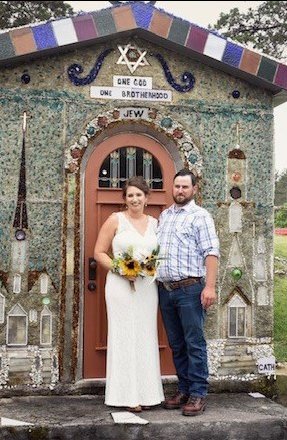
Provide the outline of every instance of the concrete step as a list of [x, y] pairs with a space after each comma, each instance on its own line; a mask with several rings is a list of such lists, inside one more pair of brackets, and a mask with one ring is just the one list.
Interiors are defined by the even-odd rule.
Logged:
[[4, 398], [0, 399], [0, 411], [1, 421], [7, 418], [25, 422], [30, 425], [12, 427], [0, 426], [0, 438], [7, 440], [129, 440], [146, 440], [150, 439], [163, 440], [171, 439], [184, 440], [287, 440], [287, 408], [265, 397], [255, 398], [246, 393], [209, 394], [206, 411], [202, 414], [195, 417], [184, 417], [179, 410], [164, 410], [159, 406], [143, 412], [138, 415], [149, 422], [145, 425], [137, 424], [115, 424], [111, 416], [111, 412], [119, 412], [126, 409], [106, 407], [103, 403], [103, 396], [97, 395], [33, 396]]

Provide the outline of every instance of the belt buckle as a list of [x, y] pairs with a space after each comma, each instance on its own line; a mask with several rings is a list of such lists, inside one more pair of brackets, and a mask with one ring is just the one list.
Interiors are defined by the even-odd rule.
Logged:
[[165, 290], [169, 291], [169, 292], [173, 290], [170, 285], [170, 283], [166, 282], [164, 282], [162, 283], [164, 288], [165, 288]]

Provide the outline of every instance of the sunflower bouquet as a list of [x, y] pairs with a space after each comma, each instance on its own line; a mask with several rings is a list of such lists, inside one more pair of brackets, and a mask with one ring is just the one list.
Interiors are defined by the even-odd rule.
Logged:
[[[117, 273], [123, 276], [128, 277], [152, 277], [152, 282], [156, 275], [156, 271], [159, 264], [159, 245], [149, 253], [143, 250], [135, 252], [132, 246], [129, 246], [126, 251], [119, 254], [114, 258], [112, 260], [112, 272]], [[130, 281], [131, 286], [132, 290], [135, 290], [134, 282]]]

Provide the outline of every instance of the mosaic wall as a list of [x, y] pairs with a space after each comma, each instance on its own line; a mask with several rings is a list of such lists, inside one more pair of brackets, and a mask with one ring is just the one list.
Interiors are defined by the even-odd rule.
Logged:
[[[272, 355], [272, 243], [273, 213], [273, 121], [272, 98], [268, 92], [229, 75], [136, 38], [132, 41], [123, 38], [115, 43], [78, 49], [64, 54], [0, 69], [0, 178], [1, 182], [0, 241], [0, 386], [12, 388], [20, 384], [34, 387], [47, 386], [53, 388], [61, 376], [73, 381], [78, 368], [79, 338], [82, 325], [79, 312], [81, 292], [79, 274], [81, 238], [75, 224], [81, 224], [78, 207], [80, 202], [77, 190], [85, 152], [104, 131], [111, 127], [123, 127], [126, 122], [120, 110], [132, 106], [147, 109], [146, 115], [138, 123], [173, 140], [182, 161], [200, 175], [201, 203], [215, 218], [221, 245], [221, 256], [218, 280], [219, 302], [209, 311], [207, 327], [211, 376], [216, 379], [230, 377], [250, 380], [257, 377], [256, 363], [260, 357]], [[139, 66], [135, 75], [153, 78], [153, 89], [172, 91], [172, 102], [146, 102], [96, 99], [90, 97], [90, 85], [112, 86], [112, 75], [130, 75], [126, 63], [118, 63], [121, 52], [128, 44], [146, 51], [147, 64]], [[70, 241], [69, 230], [75, 235]], [[184, 72], [191, 74], [182, 80]], [[187, 82], [191, 88], [185, 90]]]

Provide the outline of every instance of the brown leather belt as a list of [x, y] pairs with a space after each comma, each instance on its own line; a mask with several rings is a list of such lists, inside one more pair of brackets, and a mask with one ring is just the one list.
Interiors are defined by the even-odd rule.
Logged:
[[201, 277], [190, 277], [182, 280], [176, 281], [170, 282], [172, 281], [166, 282], [159, 282], [159, 286], [164, 288], [166, 290], [170, 291], [195, 284], [200, 282], [201, 281]]

